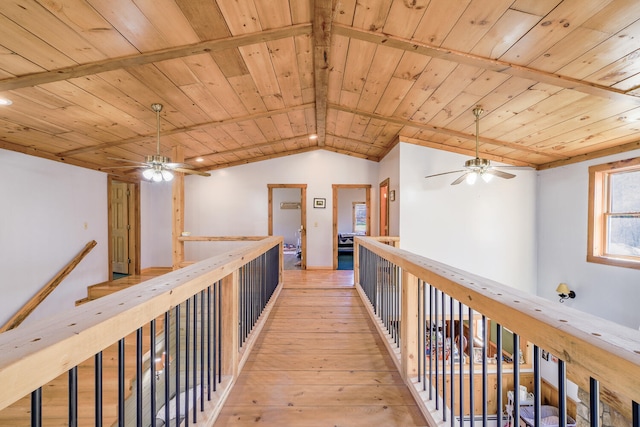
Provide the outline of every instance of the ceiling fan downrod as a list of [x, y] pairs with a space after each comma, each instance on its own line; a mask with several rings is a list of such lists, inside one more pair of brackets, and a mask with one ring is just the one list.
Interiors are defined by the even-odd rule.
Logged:
[[490, 166], [490, 161], [487, 159], [483, 159], [479, 158], [479, 119], [484, 111], [480, 105], [478, 105], [473, 109], [473, 113], [475, 117], [476, 130], [475, 135], [476, 142], [475, 153], [475, 158], [465, 161], [465, 167], [475, 169], [480, 169], [484, 170]]

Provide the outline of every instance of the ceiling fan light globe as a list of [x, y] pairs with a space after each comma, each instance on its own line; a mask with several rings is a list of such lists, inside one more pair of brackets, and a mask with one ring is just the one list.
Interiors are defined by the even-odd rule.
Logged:
[[174, 177], [173, 173], [168, 170], [162, 170], [162, 176], [165, 181], [171, 181]]
[[163, 179], [162, 174], [161, 172], [156, 170], [156, 171], [153, 172], [153, 175], [152, 180], [155, 182], [161, 182]]
[[465, 180], [468, 185], [472, 185], [475, 184], [476, 181], [478, 176], [477, 172], [473, 171], [475, 172], [470, 173], [466, 176]]
[[485, 183], [489, 183], [493, 178], [493, 175], [489, 173], [484, 173], [481, 175], [483, 180]]
[[149, 169], [145, 169], [142, 173], [143, 177], [148, 180], [150, 180], [152, 179], [154, 174], [154, 170], [150, 168]]

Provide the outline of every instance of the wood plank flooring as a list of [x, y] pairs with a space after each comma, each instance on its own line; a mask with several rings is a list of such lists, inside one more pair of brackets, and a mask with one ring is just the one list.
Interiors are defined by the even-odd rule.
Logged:
[[284, 271], [284, 287], [259, 339], [216, 423], [215, 427], [256, 425], [271, 426], [390, 426], [422, 426], [427, 425], [374, 328], [354, 288], [352, 271]]

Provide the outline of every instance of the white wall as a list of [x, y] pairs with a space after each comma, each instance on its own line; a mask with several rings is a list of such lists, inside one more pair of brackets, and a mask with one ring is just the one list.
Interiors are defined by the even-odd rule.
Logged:
[[587, 247], [588, 195], [588, 166], [640, 156], [640, 150], [547, 170], [539, 172], [537, 201], [538, 229], [538, 274], [539, 280], [538, 295], [558, 301], [555, 289], [560, 282], [566, 282], [576, 293], [576, 299], [564, 301], [566, 306], [575, 308], [635, 329], [640, 326], [640, 310], [638, 310], [638, 296], [640, 292], [640, 270], [586, 262]]
[[356, 202], [366, 203], [366, 190], [363, 188], [338, 188], [338, 233], [353, 233], [353, 203]]
[[[172, 182], [154, 182], [142, 181], [140, 186], [141, 220], [141, 269], [152, 267], [172, 267]], [[192, 179], [192, 177], [186, 177], [185, 180]]]
[[[307, 268], [332, 268], [332, 184], [370, 184], [377, 187], [378, 163], [342, 155], [323, 150], [316, 151], [299, 154], [213, 171], [211, 178], [189, 177], [185, 181], [185, 229], [196, 235], [266, 235], [268, 231], [268, 193], [267, 184], [307, 184]], [[313, 209], [313, 198], [326, 198], [326, 209]], [[377, 203], [374, 197], [372, 204]]]
[[86, 296], [86, 286], [108, 280], [107, 176], [103, 173], [0, 149], [0, 198], [3, 202], [3, 207], [0, 211], [0, 269], [2, 276], [0, 283], [0, 325], [4, 323], [78, 254], [89, 241], [96, 240], [97, 245], [45, 301], [24, 321], [27, 323], [73, 307], [76, 301]]
[[399, 173], [400, 189], [396, 191], [396, 204], [400, 205], [400, 235], [402, 248], [427, 257], [524, 291], [535, 293], [537, 280], [535, 199], [536, 195], [536, 173], [532, 170], [516, 170], [517, 177], [511, 180], [495, 179], [486, 184], [480, 180], [472, 187], [464, 183], [454, 186], [449, 184], [460, 175], [454, 174], [425, 179], [426, 175], [461, 169], [468, 157], [461, 155], [418, 146], [412, 144], [400, 143]]

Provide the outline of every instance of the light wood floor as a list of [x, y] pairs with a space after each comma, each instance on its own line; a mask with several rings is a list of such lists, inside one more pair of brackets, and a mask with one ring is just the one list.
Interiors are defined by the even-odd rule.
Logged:
[[256, 345], [215, 425], [216, 427], [256, 425], [271, 426], [422, 426], [426, 423], [375, 330], [354, 288], [352, 271], [284, 271], [284, 288]]

